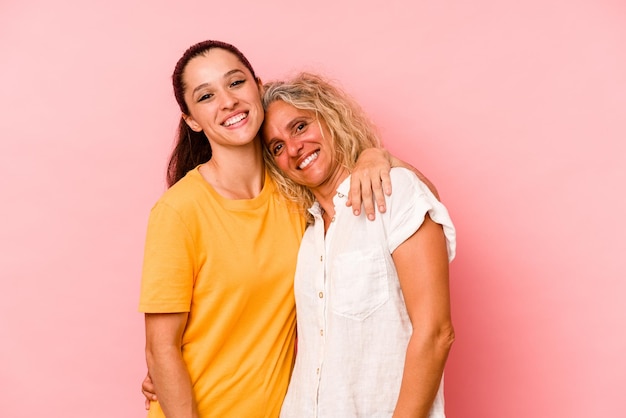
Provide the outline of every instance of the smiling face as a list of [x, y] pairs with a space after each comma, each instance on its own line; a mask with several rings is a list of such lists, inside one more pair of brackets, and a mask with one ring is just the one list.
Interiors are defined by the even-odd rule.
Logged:
[[239, 146], [249, 144], [257, 135], [263, 120], [264, 114], [260, 98], [260, 83], [255, 80], [251, 73], [234, 54], [223, 49], [215, 48], [210, 50], [205, 54], [197, 56], [189, 61], [183, 73], [183, 82], [185, 86], [184, 97], [189, 110], [189, 115], [185, 115], [185, 120], [191, 129], [198, 132], [203, 131], [209, 139], [214, 150], [218, 146]]
[[277, 165], [284, 174], [295, 182], [311, 189], [315, 193], [334, 193], [341, 181], [347, 177], [348, 173], [336, 160], [330, 133], [324, 121], [317, 118], [314, 112], [297, 108], [280, 100], [272, 102], [267, 108], [265, 115], [265, 122], [262, 128], [262, 136], [265, 144]]

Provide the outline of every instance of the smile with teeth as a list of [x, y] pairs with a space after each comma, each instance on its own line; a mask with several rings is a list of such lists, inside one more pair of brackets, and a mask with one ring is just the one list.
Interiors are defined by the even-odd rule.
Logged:
[[316, 152], [308, 156], [298, 167], [299, 169], [303, 169], [305, 168], [315, 160], [317, 159], [319, 155], [319, 151], [316, 151]]
[[228, 119], [222, 124], [223, 126], [228, 127], [234, 124], [239, 122], [244, 119], [247, 118], [248, 114], [246, 113], [241, 113]]

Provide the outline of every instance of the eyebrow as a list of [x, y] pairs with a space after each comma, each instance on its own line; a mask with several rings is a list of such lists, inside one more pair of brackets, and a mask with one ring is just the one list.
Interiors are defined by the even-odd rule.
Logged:
[[[267, 148], [271, 150], [271, 149], [278, 140], [279, 139], [273, 138], [271, 139], [262, 141], [265, 143], [265, 144]], [[262, 134], [262, 138], [265, 139], [263, 135]]]
[[299, 115], [293, 118], [286, 126], [288, 129], [293, 130], [296, 126], [302, 122], [307, 122], [305, 123], [309, 124], [316, 120], [317, 118], [311, 115], [303, 114], [304, 115]]
[[[244, 71], [240, 69], [232, 69], [224, 74], [222, 78], [226, 78], [236, 73], [241, 73], [245, 75]], [[208, 86], [210, 86], [210, 83], [202, 83], [192, 90], [192, 95], [196, 93], [199, 90]]]

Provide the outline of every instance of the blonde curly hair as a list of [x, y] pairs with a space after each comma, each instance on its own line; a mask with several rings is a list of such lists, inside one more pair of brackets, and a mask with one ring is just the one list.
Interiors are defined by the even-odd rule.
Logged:
[[[375, 147], [379, 149], [382, 145], [376, 129], [358, 103], [337, 86], [321, 76], [310, 73], [304, 72], [287, 81], [273, 81], [265, 84], [262, 102], [265, 112], [273, 102], [280, 100], [298, 109], [311, 111], [315, 113], [318, 123], [322, 122], [326, 124], [331, 135], [330, 142], [341, 165], [351, 172], [361, 152], [365, 149]], [[312, 217], [307, 210], [315, 201], [313, 194], [308, 188], [298, 184], [286, 177], [278, 167], [270, 150], [263, 141], [263, 153], [266, 166], [278, 189], [286, 198], [294, 202], [306, 214], [308, 223], [312, 223]]]

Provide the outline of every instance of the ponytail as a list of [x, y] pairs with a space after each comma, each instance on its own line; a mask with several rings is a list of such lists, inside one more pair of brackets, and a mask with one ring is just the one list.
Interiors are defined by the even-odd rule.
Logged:
[[200, 132], [193, 131], [181, 116], [179, 124], [176, 144], [170, 157], [167, 172], [167, 184], [169, 188], [181, 179], [191, 170], [197, 166], [210, 160], [212, 154], [212, 150], [209, 142], [206, 136], [202, 131]]

